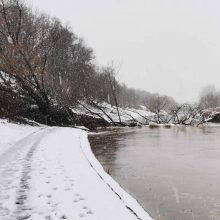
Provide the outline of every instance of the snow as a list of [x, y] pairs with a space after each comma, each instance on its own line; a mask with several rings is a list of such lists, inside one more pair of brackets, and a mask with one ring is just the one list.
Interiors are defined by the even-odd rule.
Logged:
[[13, 44], [13, 41], [11, 37], [9, 35], [8, 37], [7, 40], [8, 38], [8, 43]]
[[[155, 114], [146, 110], [147, 109], [143, 106], [140, 107], [143, 109], [137, 109], [126, 107], [128, 108], [122, 108], [120, 107], [118, 108], [122, 122], [126, 123], [127, 122], [134, 121], [134, 119], [141, 123], [146, 123], [146, 118], [152, 118]], [[78, 107], [73, 109], [74, 113], [79, 114], [84, 114], [89, 115], [95, 117], [99, 118], [98, 117], [97, 115], [99, 115], [105, 119], [106, 121], [111, 122], [107, 116], [100, 110], [90, 105], [83, 103], [83, 106], [87, 107], [85, 108], [79, 105]], [[101, 103], [100, 106], [115, 122], [119, 122], [119, 120], [116, 107], [111, 105], [107, 103]], [[93, 113], [93, 114], [91, 113], [92, 111]], [[90, 110], [85, 110], [88, 109]]]
[[88, 140], [86, 131], [79, 129], [67, 128], [31, 127], [11, 124], [1, 121], [0, 124], [0, 139], [4, 138], [4, 142], [0, 142], [0, 148], [4, 149], [4, 153], [0, 154], [0, 220], [26, 219], [35, 220], [47, 219], [51, 220], [66, 219], [76, 220], [80, 219], [95, 220], [138, 220], [136, 219], [151, 220], [149, 216], [136, 201], [119, 186], [103, 169], [92, 153]]
[[205, 127], [220, 127], [220, 123], [207, 122], [202, 125]]
[[205, 109], [203, 110], [202, 115], [204, 118], [206, 122], [207, 122], [214, 118], [216, 115], [220, 114], [220, 107], [214, 107], [216, 108], [211, 108]]
[[9, 123], [8, 124], [7, 120], [0, 119], [0, 155], [4, 153], [6, 151], [12, 146], [20, 139], [21, 139], [25, 136], [39, 129], [40, 128], [27, 126], [23, 125], [21, 125]]
[[150, 122], [149, 125], [150, 128], [158, 128], [162, 127], [169, 128], [175, 127], [179, 126], [177, 127], [182, 126], [180, 125], [176, 124], [178, 125], [173, 124], [169, 123], [171, 124], [159, 124], [154, 122]]

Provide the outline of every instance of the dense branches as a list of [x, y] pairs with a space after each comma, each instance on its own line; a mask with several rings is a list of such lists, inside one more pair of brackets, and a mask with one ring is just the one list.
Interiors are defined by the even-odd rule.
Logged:
[[[57, 103], [60, 104], [60, 100], [67, 99], [74, 101], [78, 97], [82, 96], [79, 91], [81, 85], [86, 88], [86, 77], [93, 72], [93, 66], [91, 62], [93, 58], [92, 51], [84, 46], [83, 42], [72, 33], [68, 28], [63, 26], [57, 19], [52, 19], [46, 15], [33, 13], [30, 9], [25, 6], [18, 0], [1, 0], [0, 11], [0, 38], [1, 42], [0, 47], [0, 90], [9, 93], [16, 98], [21, 98], [26, 101], [31, 105], [36, 105], [41, 113], [48, 119], [50, 115], [52, 106]], [[83, 93], [89, 93], [85, 89]]]

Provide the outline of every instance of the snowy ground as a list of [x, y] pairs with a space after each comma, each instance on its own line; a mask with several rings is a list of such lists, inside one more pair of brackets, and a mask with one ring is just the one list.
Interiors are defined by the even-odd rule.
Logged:
[[0, 119], [0, 155], [2, 154], [15, 144], [18, 140], [27, 135], [39, 129], [40, 128], [36, 128], [28, 126], [18, 125], [10, 123], [9, 123], [5, 120]]
[[33, 220], [50, 220], [67, 219], [76, 220], [80, 219], [95, 220], [135, 220], [140, 219], [147, 220], [151, 219], [135, 200], [122, 190], [118, 184], [110, 177], [106, 174], [91, 152], [88, 142], [86, 132], [79, 129], [63, 128], [58, 128], [19, 126], [0, 121], [0, 208], [0, 220], [22, 220], [26, 219]]

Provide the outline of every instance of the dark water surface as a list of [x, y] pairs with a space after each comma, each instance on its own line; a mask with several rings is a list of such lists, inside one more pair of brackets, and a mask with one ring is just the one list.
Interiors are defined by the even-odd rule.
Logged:
[[171, 128], [172, 129], [162, 128], [152, 129], [145, 127], [143, 128], [133, 128], [117, 129], [94, 135], [90, 135], [90, 141], [94, 153], [105, 169], [125, 190], [135, 197], [148, 213], [156, 220], [192, 220], [196, 219], [203, 220], [220, 220], [220, 127], [192, 128], [193, 127]]

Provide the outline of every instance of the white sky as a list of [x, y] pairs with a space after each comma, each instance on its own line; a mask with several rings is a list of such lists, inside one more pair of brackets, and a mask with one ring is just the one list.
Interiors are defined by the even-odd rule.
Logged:
[[64, 23], [68, 23], [73, 29], [74, 33], [85, 39], [86, 44], [93, 48], [99, 65], [105, 65], [115, 60], [116, 66], [121, 65], [119, 80], [125, 83], [130, 87], [145, 89], [150, 92], [158, 92], [162, 94], [170, 95], [180, 102], [196, 100], [202, 88], [208, 84], [213, 84], [219, 87], [220, 79], [220, 0], [58, 0], [26, 0], [33, 6], [41, 11], [46, 12], [61, 19]]

